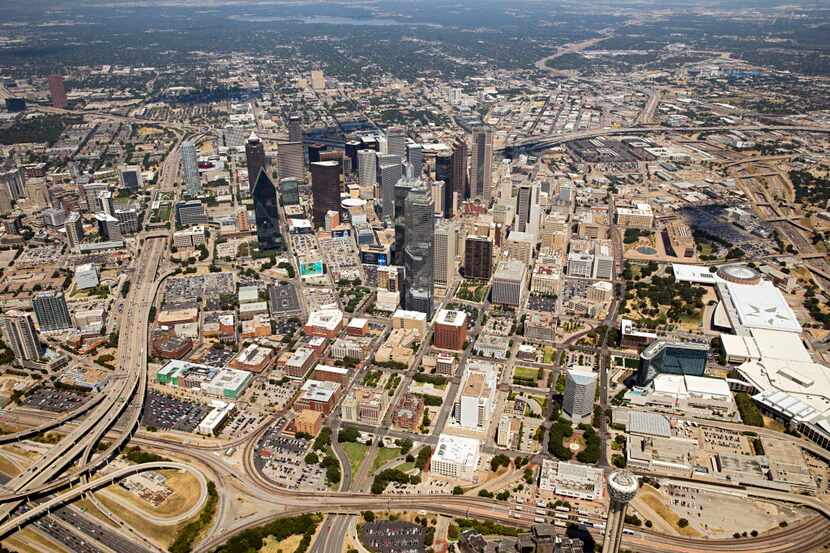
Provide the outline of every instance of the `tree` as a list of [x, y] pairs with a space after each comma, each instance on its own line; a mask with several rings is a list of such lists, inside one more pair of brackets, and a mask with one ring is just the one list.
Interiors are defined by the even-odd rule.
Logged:
[[375, 520], [375, 516], [374, 512], [370, 511], [362, 511], [362, 516], [365, 521], [365, 522], [370, 523], [374, 521]]
[[338, 442], [357, 442], [360, 435], [359, 431], [353, 427], [344, 427], [338, 434]]
[[402, 455], [406, 455], [411, 449], [413, 445], [412, 439], [406, 438], [400, 440], [399, 446]]
[[506, 455], [502, 454], [497, 454], [499, 455], [494, 456], [491, 460], [490, 466], [492, 471], [497, 471], [500, 466], [509, 466], [510, 460]]
[[460, 486], [455, 486], [452, 491], [452, 494], [455, 495], [462, 495], [464, 492], [462, 487]]
[[311, 451], [305, 456], [304, 460], [306, 464], [312, 465], [317, 464], [319, 463], [319, 459], [315, 452]]
[[684, 528], [688, 527], [689, 523], [689, 521], [688, 520], [684, 518], [680, 518], [677, 523], [678, 527], [680, 528]]

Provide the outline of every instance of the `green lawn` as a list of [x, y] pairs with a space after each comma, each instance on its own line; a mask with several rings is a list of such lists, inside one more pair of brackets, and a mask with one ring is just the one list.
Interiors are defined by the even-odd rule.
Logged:
[[372, 473], [375, 473], [379, 468], [400, 455], [400, 448], [380, 448], [373, 462], [372, 469]]
[[351, 467], [351, 471], [353, 475], [356, 473], [363, 460], [368, 452], [369, 446], [354, 442], [345, 442], [340, 444], [347, 456]]
[[548, 401], [547, 397], [537, 396], [530, 396], [530, 399], [537, 403], [541, 408], [543, 413], [545, 412], [546, 406], [548, 402]]
[[538, 380], [540, 373], [540, 369], [534, 368], [518, 366], [514, 368], [514, 377], [522, 379], [531, 380]]
[[413, 463], [402, 463], [402, 464], [395, 466], [394, 469], [398, 470], [405, 473], [415, 468], [415, 464]]
[[549, 347], [545, 347], [543, 355], [543, 363], [553, 363], [555, 359], [556, 353], [555, 348]]

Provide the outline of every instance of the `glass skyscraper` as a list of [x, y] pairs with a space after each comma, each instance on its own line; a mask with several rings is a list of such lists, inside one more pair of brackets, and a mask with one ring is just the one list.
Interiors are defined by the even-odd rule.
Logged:
[[637, 377], [638, 383], [641, 387], [647, 385], [659, 374], [667, 374], [703, 376], [705, 372], [709, 349], [707, 344], [669, 342], [660, 340], [653, 343], [643, 350], [640, 355], [641, 363]]
[[433, 305], [433, 289], [434, 207], [431, 189], [422, 183], [410, 190], [405, 199], [404, 217], [406, 229], [404, 251], [404, 305], [406, 309], [426, 313], [428, 321], [432, 317]]
[[276, 190], [274, 185], [264, 169], [261, 169], [253, 188], [252, 194], [254, 206], [257, 236], [260, 251], [282, 250], [282, 240], [279, 228], [279, 217]]
[[187, 195], [192, 198], [197, 196], [202, 192], [198, 166], [197, 151], [194, 143], [190, 141], [183, 141], [180, 147], [180, 152], [182, 167], [184, 175]]

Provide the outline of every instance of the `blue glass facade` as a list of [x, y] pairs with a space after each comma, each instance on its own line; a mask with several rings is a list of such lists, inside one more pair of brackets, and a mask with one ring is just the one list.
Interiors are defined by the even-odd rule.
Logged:
[[646, 348], [641, 354], [641, 363], [637, 379], [639, 385], [644, 386], [650, 383], [657, 374], [669, 374], [703, 376], [705, 372], [709, 349], [708, 345], [689, 343], [673, 343], [662, 341], [657, 341]]

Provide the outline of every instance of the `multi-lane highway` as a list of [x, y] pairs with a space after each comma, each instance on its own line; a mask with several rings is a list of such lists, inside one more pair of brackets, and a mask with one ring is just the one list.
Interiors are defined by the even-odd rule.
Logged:
[[687, 127], [634, 127], [603, 129], [598, 129], [560, 134], [553, 134], [532, 136], [518, 140], [503, 147], [501, 151], [534, 151], [543, 150], [575, 140], [588, 139], [606, 136], [637, 134], [679, 133], [746, 131], [780, 131], [830, 133], [830, 127], [822, 126], [749, 125], [741, 126], [709, 126]]
[[45, 455], [7, 483], [5, 487], [10, 493], [0, 494], [0, 518], [6, 519], [24, 498], [55, 489], [93, 470], [107, 459], [125, 443], [137, 425], [140, 409], [134, 409], [124, 430], [111, 443], [104, 454], [67, 471], [68, 466], [83, 454], [84, 461], [89, 459], [99, 440], [131, 404], [133, 397], [138, 393], [138, 406], [142, 404], [146, 386], [146, 373], [148, 313], [156, 291], [155, 277], [159, 261], [164, 253], [165, 239], [148, 237], [138, 261], [137, 280], [131, 290], [121, 323], [118, 359], [123, 374], [121, 378], [114, 378], [102, 395], [102, 399], [82, 422], [69, 433]]

